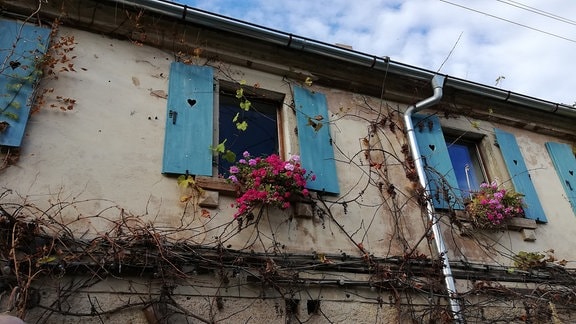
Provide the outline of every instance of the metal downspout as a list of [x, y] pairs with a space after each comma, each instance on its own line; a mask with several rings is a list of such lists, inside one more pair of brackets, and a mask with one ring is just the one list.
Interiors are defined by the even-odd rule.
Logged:
[[[439, 102], [443, 95], [443, 88], [445, 77], [437, 74], [432, 79], [433, 95], [409, 107], [404, 114], [404, 120], [409, 143], [420, 183], [425, 190], [425, 192], [429, 192], [429, 186], [420, 152], [414, 131], [414, 126], [412, 120], [412, 115], [417, 112], [433, 105]], [[453, 318], [457, 323], [464, 323], [461, 312], [460, 304], [457, 298], [457, 293], [454, 280], [448, 258], [448, 251], [445, 245], [441, 230], [440, 225], [433, 206], [430, 200], [427, 200], [426, 206], [428, 217], [431, 223], [431, 227], [437, 251], [442, 259], [442, 270], [446, 287], [448, 292]]]

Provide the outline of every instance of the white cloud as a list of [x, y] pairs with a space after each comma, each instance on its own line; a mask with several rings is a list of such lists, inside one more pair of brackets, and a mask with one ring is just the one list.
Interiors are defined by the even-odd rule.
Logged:
[[[498, 87], [547, 100], [571, 104], [576, 101], [576, 75], [571, 71], [572, 59], [576, 54], [576, 21], [560, 21], [562, 17], [569, 18], [576, 10], [576, 1], [570, 0], [546, 1], [526, 0], [520, 1], [448, 0], [456, 5], [437, 0], [419, 0], [403, 1], [381, 0], [354, 1], [344, 0], [299, 0], [285, 1], [251, 0], [237, 1], [179, 0], [194, 7], [232, 17], [256, 24], [330, 43], [341, 43], [353, 46], [355, 50], [379, 56], [389, 56], [395, 61], [434, 71], [448, 58], [441, 72], [457, 77], [493, 86], [500, 75], [505, 77]], [[536, 29], [573, 40], [567, 40], [530, 29]], [[458, 6], [464, 6], [487, 14], [472, 11]], [[538, 14], [534, 13], [537, 9], [543, 11]], [[544, 17], [550, 13], [555, 17]], [[448, 56], [454, 46], [453, 54]]]

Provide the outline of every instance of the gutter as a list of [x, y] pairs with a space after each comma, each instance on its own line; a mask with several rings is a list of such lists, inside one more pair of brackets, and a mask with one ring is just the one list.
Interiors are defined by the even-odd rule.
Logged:
[[[404, 121], [412, 155], [421, 185], [428, 194], [430, 190], [423, 162], [414, 131], [414, 126], [412, 120], [412, 114], [436, 104], [442, 99], [443, 93], [443, 88], [446, 78], [440, 75], [435, 75], [432, 80], [433, 95], [409, 107], [404, 114]], [[436, 215], [432, 202], [428, 199], [426, 203], [426, 211], [431, 225], [431, 229], [438, 254], [441, 259], [442, 265], [442, 270], [450, 304], [453, 318], [456, 323], [464, 323], [461, 312], [460, 304], [457, 298], [457, 292], [451, 268], [448, 257], [448, 251], [445, 245], [438, 217]]]
[[[435, 77], [437, 73], [429, 70], [419, 68], [393, 61], [386, 57], [380, 57], [344, 48], [250, 23], [164, 0], [107, 0], [114, 3], [141, 8], [193, 24], [240, 35], [268, 43], [286, 47], [312, 54], [323, 56], [385, 72], [406, 76], [421, 81], [427, 82]], [[451, 88], [497, 100], [506, 103], [518, 104], [527, 108], [551, 113], [570, 118], [576, 119], [576, 109], [568, 105], [544, 100], [516, 93], [454, 77], [445, 76], [444, 88]]]

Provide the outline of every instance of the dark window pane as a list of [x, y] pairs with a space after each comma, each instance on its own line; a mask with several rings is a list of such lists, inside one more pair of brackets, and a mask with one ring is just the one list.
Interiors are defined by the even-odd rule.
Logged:
[[[269, 102], [263, 102], [255, 100], [251, 100], [252, 105], [249, 111], [242, 110], [239, 106], [239, 101], [236, 97], [224, 96], [220, 96], [219, 118], [219, 143], [227, 139], [226, 148], [231, 150], [237, 155], [237, 159], [242, 158], [243, 151], [248, 151], [253, 156], [258, 156], [269, 155], [273, 153], [278, 153], [278, 142], [277, 109], [275, 105]], [[225, 160], [219, 157], [218, 166], [218, 174], [227, 175], [229, 168], [232, 164]], [[243, 131], [237, 129], [236, 124], [233, 120], [237, 113], [240, 113], [237, 122], [247, 121], [248, 125], [247, 129]]]

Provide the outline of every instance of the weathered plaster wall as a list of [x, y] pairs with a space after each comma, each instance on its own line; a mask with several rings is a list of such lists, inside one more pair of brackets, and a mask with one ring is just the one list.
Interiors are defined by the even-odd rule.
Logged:
[[[160, 174], [167, 100], [151, 93], [167, 92], [170, 63], [175, 59], [173, 53], [63, 27], [61, 34], [74, 34], [77, 44], [74, 48], [76, 72], [60, 74], [59, 79], [46, 82], [42, 86], [55, 88], [54, 95], [77, 99], [77, 103], [73, 111], [63, 112], [45, 107], [31, 118], [19, 161], [1, 174], [2, 184], [30, 203], [45, 207], [59, 201], [76, 203], [58, 214], [77, 233], [99, 234], [110, 227], [109, 221], [96, 217], [76, 220], [77, 215], [96, 215], [118, 220], [122, 211], [136, 215], [143, 221], [164, 229], [183, 227], [175, 236], [199, 244], [214, 244], [223, 241], [232, 249], [281, 250], [305, 253], [343, 253], [359, 255], [358, 242], [375, 256], [401, 255], [422, 241], [419, 252], [429, 255], [431, 243], [425, 237], [424, 229], [428, 222], [421, 212], [414, 197], [414, 186], [407, 181], [402, 161], [391, 156], [402, 156], [403, 128], [399, 113], [405, 106], [363, 97], [347, 92], [313, 86], [314, 90], [326, 93], [330, 109], [341, 195], [327, 198], [327, 205], [346, 233], [328, 219], [298, 218], [290, 221], [286, 212], [270, 211], [264, 215], [260, 234], [252, 226], [237, 234], [233, 217], [232, 198], [221, 195], [219, 208], [210, 210], [210, 218], [201, 217], [199, 209], [180, 202], [176, 179]], [[544, 147], [544, 142], [561, 140], [483, 121], [478, 129], [466, 118], [443, 120], [443, 125], [487, 135], [482, 144], [490, 176], [504, 182], [508, 179], [500, 153], [493, 143], [492, 128], [497, 127], [515, 133], [529, 169], [533, 171], [533, 181], [550, 223], [536, 227], [536, 242], [524, 242], [519, 232], [508, 231], [489, 235], [497, 244], [489, 240], [491, 249], [480, 250], [477, 241], [460, 235], [443, 221], [451, 260], [482, 261], [500, 263], [509, 262], [510, 251], [542, 251], [553, 248], [558, 258], [573, 260], [576, 254], [568, 243], [576, 232], [576, 221]], [[282, 77], [218, 62], [219, 69], [249, 84], [258, 84], [264, 89], [286, 94], [282, 116], [285, 154], [299, 152], [293, 130], [296, 124], [289, 106], [292, 100], [290, 86]], [[395, 309], [383, 310], [374, 302], [351, 303], [337, 290], [321, 308], [331, 314], [331, 320], [361, 322], [360, 314], [369, 314], [367, 322], [387, 322], [397, 316]], [[250, 291], [240, 291], [232, 299], [230, 312], [258, 306], [258, 321], [275, 321], [284, 318], [276, 309], [279, 300], [269, 301], [241, 300]], [[370, 159], [381, 162], [387, 182], [395, 185], [398, 197], [395, 203], [369, 179], [370, 167], [364, 154], [365, 141], [382, 152], [371, 152]], [[395, 126], [384, 133], [372, 132], [367, 120], [388, 113]], [[206, 300], [195, 296], [197, 312], [204, 315]], [[336, 203], [349, 200], [346, 210]], [[139, 313], [133, 320], [136, 324], [143, 320]], [[321, 316], [309, 322], [324, 322]]]
[[[540, 201], [548, 220], [547, 224], [538, 224], [535, 230], [536, 238], [534, 242], [525, 241], [521, 232], [512, 230], [493, 233], [483, 232], [471, 237], [461, 237], [459, 231], [455, 230], [449, 226], [445, 226], [446, 240], [453, 260], [481, 261], [489, 263], [510, 264], [509, 257], [520, 251], [533, 252], [542, 252], [553, 248], [555, 256], [559, 259], [571, 260], [575, 255], [571, 245], [564, 242], [570, 242], [576, 233], [576, 218], [566, 197], [549, 155], [545, 147], [545, 142], [566, 142], [561, 139], [486, 121], [471, 120], [465, 117], [442, 119], [443, 126], [457, 129], [468, 132], [485, 135], [479, 147], [483, 154], [484, 162], [491, 179], [509, 189], [513, 189], [501, 152], [495, 144], [496, 140], [493, 133], [495, 127], [514, 134], [516, 138]], [[476, 240], [488, 245], [489, 249], [480, 249]]]
[[[61, 34], [73, 34], [77, 43], [74, 49], [76, 72], [62, 73], [58, 79], [45, 82], [42, 86], [55, 88], [55, 95], [77, 99], [74, 110], [67, 112], [46, 108], [32, 116], [19, 163], [3, 173], [3, 185], [34, 202], [84, 200], [84, 213], [96, 213], [114, 204], [159, 226], [179, 226], [183, 216], [192, 228], [215, 228], [230, 221], [233, 210], [230, 206], [232, 200], [221, 195], [220, 208], [211, 211], [211, 219], [199, 217], [196, 209], [185, 206], [178, 201], [179, 194], [175, 179], [161, 175], [166, 100], [150, 93], [167, 90], [169, 67], [174, 58], [173, 53], [62, 27]], [[346, 211], [339, 207], [332, 209], [336, 218], [348, 231], [363, 233], [353, 237], [376, 254], [402, 251], [402, 247], [394, 244], [384, 247], [380, 244], [393, 238], [391, 211], [378, 208], [384, 200], [374, 184], [367, 185], [369, 168], [362, 151], [362, 139], [369, 138], [372, 144], [399, 156], [404, 140], [401, 135], [401, 121], [397, 119], [399, 134], [390, 133], [382, 139], [371, 134], [367, 120], [380, 113], [405, 109], [404, 105], [389, 103], [337, 90], [316, 88], [327, 95], [332, 121], [331, 125], [342, 195], [331, 199], [335, 201], [352, 200]], [[497, 233], [511, 250], [543, 250], [554, 248], [559, 256], [568, 258], [572, 253], [567, 245], [558, 244], [558, 238], [571, 238], [576, 230], [576, 221], [544, 147], [544, 142], [561, 140], [488, 122], [481, 122], [479, 128], [466, 118], [451, 118], [443, 121], [445, 126], [487, 135], [482, 144], [490, 176], [505, 183], [508, 178], [499, 150], [494, 147], [491, 132], [494, 126], [515, 133], [533, 177], [535, 186], [549, 220], [548, 224], [537, 226], [537, 242], [524, 242], [518, 232]], [[279, 235], [276, 239], [289, 249], [304, 252], [320, 251], [329, 245], [332, 250], [356, 251], [356, 247], [336, 228], [326, 227], [320, 219], [298, 219], [289, 223], [286, 217], [274, 217], [270, 223]], [[298, 152], [294, 132], [295, 122], [293, 114], [287, 107], [292, 102], [290, 86], [282, 77], [218, 63], [225, 73], [250, 84], [258, 84], [265, 89], [286, 94], [282, 131], [284, 140], [285, 154]], [[411, 185], [406, 181], [401, 164], [384, 155], [380, 157], [387, 164], [391, 183], [397, 184], [405, 202], [411, 200]], [[421, 237], [425, 224], [416, 205], [409, 203], [403, 214], [414, 214], [414, 219], [406, 229], [416, 241]], [[91, 228], [95, 231], [108, 225], [93, 219], [72, 224], [81, 229]], [[231, 242], [241, 248], [254, 232], [246, 231]], [[214, 241], [204, 235], [196, 235], [197, 243], [209, 243]], [[465, 241], [462, 248], [469, 255], [475, 255], [476, 246], [467, 249]], [[110, 210], [103, 214], [114, 217], [118, 210]]]
[[[18, 165], [10, 168], [2, 175], [4, 185], [30, 201], [41, 205], [57, 201], [83, 201], [80, 212], [87, 215], [99, 213], [111, 218], [119, 217], [118, 209], [106, 209], [110, 206], [117, 206], [160, 227], [179, 227], [183, 221], [194, 231], [219, 228], [208, 235], [196, 233], [195, 242], [201, 244], [215, 243], [214, 236], [235, 232], [234, 224], [222, 230], [220, 226], [232, 220], [231, 198], [220, 195], [220, 207], [211, 211], [211, 218], [201, 218], [197, 208], [180, 203], [176, 179], [161, 174], [166, 104], [166, 100], [150, 93], [167, 90], [169, 67], [174, 58], [172, 54], [156, 49], [85, 32], [62, 28], [61, 35], [74, 35], [77, 44], [74, 50], [76, 72], [62, 73], [58, 79], [45, 82], [42, 86], [55, 88], [54, 96], [75, 98], [77, 103], [72, 111], [64, 112], [46, 107], [31, 117]], [[338, 197], [328, 197], [328, 206], [332, 206], [332, 202], [351, 201], [347, 208], [333, 208], [334, 216], [353, 237], [376, 254], [385, 254], [390, 250], [380, 243], [388, 238], [386, 232], [390, 222], [379, 207], [383, 200], [376, 186], [368, 184], [368, 165], [361, 154], [361, 140], [369, 134], [366, 121], [344, 113], [350, 109], [359, 110], [361, 100], [348, 93], [317, 88], [327, 95], [334, 121], [331, 127], [334, 141], [340, 150], [335, 152], [342, 195]], [[269, 225], [278, 236], [274, 238], [290, 250], [305, 252], [320, 251], [357, 253], [358, 249], [337, 227], [325, 220], [327, 225], [318, 219], [297, 219], [289, 223], [287, 216], [278, 217], [275, 211]], [[258, 83], [264, 89], [286, 94], [282, 116], [285, 154], [298, 152], [294, 131], [295, 124], [294, 114], [288, 107], [292, 101], [289, 83], [277, 76], [218, 63], [221, 78], [225, 74], [252, 84]], [[106, 229], [108, 222], [93, 218], [74, 222], [71, 227], [94, 232]], [[230, 241], [232, 248], [243, 248], [254, 238], [255, 232], [248, 228]], [[75, 220], [77, 211], [70, 209], [71, 216]], [[270, 242], [270, 238], [262, 238], [265, 246]], [[191, 232], [183, 232], [182, 238]]]

